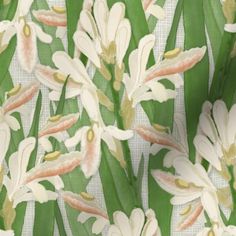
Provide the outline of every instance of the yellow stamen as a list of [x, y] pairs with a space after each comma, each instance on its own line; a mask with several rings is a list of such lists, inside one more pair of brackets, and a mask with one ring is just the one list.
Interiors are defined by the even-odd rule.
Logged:
[[153, 124], [153, 126], [157, 131], [161, 132], [165, 132], [169, 131], [169, 127], [167, 127], [157, 124]]
[[56, 115], [49, 118], [50, 123], [51, 122], [55, 122], [60, 120], [62, 116], [63, 115]]
[[16, 95], [21, 89], [21, 84], [17, 84], [16, 86], [9, 91], [8, 90], [7, 94], [9, 97]]
[[88, 142], [92, 142], [94, 138], [94, 132], [92, 128], [90, 128], [87, 132], [87, 140]]
[[207, 236], [215, 236], [215, 234], [213, 230], [212, 229], [208, 232]]
[[186, 215], [191, 211], [192, 207], [193, 206], [189, 205], [183, 209], [180, 213], [181, 216], [185, 216]]
[[182, 50], [180, 48], [176, 48], [174, 49], [169, 51], [164, 54], [164, 58], [169, 59], [174, 58], [179, 55]]
[[190, 184], [187, 182], [181, 179], [176, 179], [175, 182], [176, 186], [180, 188], [185, 189], [190, 187]]
[[66, 8], [65, 7], [57, 6], [52, 6], [52, 9], [55, 13], [62, 14], [66, 13]]
[[58, 72], [55, 72], [53, 75], [54, 80], [59, 83], [64, 84], [66, 80], [66, 76]]
[[58, 159], [58, 158], [61, 154], [61, 152], [59, 151], [55, 151], [53, 152], [48, 154], [44, 156], [44, 160], [48, 161], [52, 161]]
[[84, 200], [91, 201], [95, 199], [96, 198], [92, 195], [86, 192], [81, 192], [80, 195]]
[[26, 37], [30, 37], [31, 33], [31, 29], [29, 25], [27, 24], [25, 24], [23, 28], [23, 32], [25, 36]]

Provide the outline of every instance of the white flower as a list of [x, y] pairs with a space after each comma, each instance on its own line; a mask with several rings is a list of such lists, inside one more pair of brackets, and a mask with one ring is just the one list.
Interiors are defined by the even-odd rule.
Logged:
[[224, 30], [231, 33], [236, 33], [235, 15], [236, 11], [236, 4], [234, 0], [223, 0], [221, 1], [222, 5], [223, 11], [226, 21], [226, 23], [224, 27]]
[[81, 12], [79, 21], [83, 31], [79, 30], [74, 34], [74, 38], [75, 44], [79, 51], [80, 51], [89, 58], [90, 61], [99, 69], [102, 74], [107, 73], [103, 71], [105, 70], [102, 60], [109, 64], [116, 64], [120, 70], [122, 70], [123, 64], [123, 59], [125, 55], [128, 48], [131, 36], [131, 28], [130, 23], [128, 19], [124, 18], [125, 14], [125, 6], [122, 2], [118, 2], [113, 5], [109, 11], [106, 0], [95, 0], [93, 8], [93, 17], [90, 11], [84, 10]]
[[190, 204], [187, 210], [182, 214], [184, 217], [183, 221], [180, 223], [177, 229], [181, 230], [185, 229], [193, 224], [201, 213], [203, 209], [205, 210], [212, 221], [217, 222], [221, 222], [220, 214], [218, 206], [218, 201], [216, 193], [216, 189], [209, 178], [204, 168], [199, 164], [192, 164], [188, 159], [182, 158], [178, 158], [173, 162], [173, 166], [177, 174], [175, 175], [166, 172], [161, 170], [152, 170], [152, 175], [157, 183], [166, 191], [174, 195], [174, 196], [171, 200], [171, 204], [176, 205]]
[[204, 103], [204, 107], [208, 106], [208, 111], [203, 111], [200, 116], [199, 125], [202, 134], [196, 135], [194, 142], [197, 152], [205, 159], [214, 167], [219, 171], [223, 170], [221, 162], [222, 160], [225, 164], [234, 165], [236, 162], [236, 125], [235, 121], [236, 115], [236, 105], [232, 106], [229, 112], [224, 102], [219, 100], [212, 105], [208, 102]]
[[32, 72], [36, 63], [37, 57], [37, 37], [41, 41], [45, 43], [50, 43], [52, 40], [51, 36], [42, 31], [42, 30], [38, 25], [31, 21], [27, 21], [26, 17], [32, 4], [33, 0], [20, 0], [18, 4], [16, 12], [14, 17], [12, 21], [7, 20], [0, 22], [0, 33], [3, 33], [3, 38], [0, 47], [6, 47], [9, 43], [12, 38], [16, 33], [17, 37], [17, 52], [18, 58], [22, 68], [27, 72], [30, 73]]
[[35, 95], [37, 92], [39, 88], [39, 83], [35, 82], [33, 82], [25, 86], [17, 85], [19, 86], [17, 86], [7, 93], [8, 99], [5, 100], [3, 104], [0, 108], [0, 137], [3, 142], [1, 142], [0, 147], [0, 164], [2, 164], [2, 162], [5, 156], [9, 146], [11, 133], [10, 130], [12, 130], [16, 131], [20, 129], [20, 125], [17, 119], [12, 115], [13, 113], [21, 110], [23, 105], [30, 101]]
[[100, 234], [104, 228], [109, 222], [107, 214], [97, 203], [94, 197], [91, 195], [87, 193], [83, 192], [79, 194], [75, 194], [71, 192], [67, 191], [62, 191], [61, 194], [64, 201], [73, 208], [81, 212], [77, 218], [78, 222], [82, 223], [82, 224], [86, 222], [89, 218], [96, 218], [95, 222], [93, 224], [92, 229], [92, 233], [95, 234]]
[[14, 236], [14, 231], [12, 230], [5, 230], [7, 231], [3, 230], [0, 230], [0, 235], [3, 236]]
[[213, 227], [209, 228], [211, 227], [206, 227], [195, 236], [210, 236], [208, 235], [217, 236], [235, 236], [236, 234], [236, 226], [231, 225], [227, 226], [219, 226], [216, 224], [214, 224]]
[[45, 202], [49, 200], [55, 200], [57, 197], [57, 193], [47, 190], [46, 190], [44, 186], [39, 183], [40, 181], [47, 180], [53, 184], [56, 189], [60, 189], [64, 187], [63, 183], [59, 176], [54, 175], [49, 176], [47, 175], [41, 176], [37, 176], [41, 178], [35, 179], [31, 178], [28, 182], [27, 177], [29, 173], [27, 170], [28, 165], [31, 154], [35, 147], [36, 142], [35, 138], [30, 137], [23, 140], [19, 145], [18, 151], [12, 154], [9, 159], [9, 168], [10, 178], [8, 175], [4, 175], [3, 184], [6, 187], [9, 200], [13, 203], [13, 209], [20, 203], [24, 201], [28, 201], [35, 200], [41, 202]]
[[[145, 215], [144, 214], [143, 210], [137, 208], [132, 211], [132, 212], [129, 219], [123, 212], [119, 211], [115, 211], [113, 215], [114, 225], [111, 225], [108, 232], [108, 236], [114, 236], [112, 235], [121, 236], [151, 236], [149, 235], [156, 236], [161, 236], [161, 234], [155, 214], [153, 210], [151, 209], [147, 210]], [[146, 214], [146, 222], [145, 220], [145, 216]]]
[[164, 127], [157, 124], [153, 125], [153, 127], [149, 127], [142, 125], [137, 126], [135, 129], [140, 136], [145, 140], [151, 143], [152, 145], [150, 149], [150, 153], [155, 156], [160, 150], [165, 149], [169, 150], [165, 156], [164, 161], [163, 163], [165, 167], [170, 168], [176, 158], [187, 158], [188, 156], [188, 145], [186, 135], [186, 128], [184, 124], [183, 117], [179, 114], [175, 114], [175, 118], [174, 120], [175, 124], [173, 132], [175, 134], [170, 134], [166, 132], [169, 129], [166, 127]]
[[154, 46], [155, 42], [155, 35], [147, 35], [140, 40], [138, 48], [131, 53], [129, 57], [129, 65], [130, 75], [125, 74], [123, 81], [129, 100], [133, 102], [133, 108], [142, 101], [155, 100], [161, 102], [167, 101], [168, 99], [175, 98], [176, 94], [175, 90], [165, 88], [161, 81], [168, 80], [177, 88], [183, 85], [183, 80], [179, 73], [185, 72], [185, 71], [190, 69], [202, 59], [206, 51], [206, 47], [198, 48], [194, 48], [190, 50], [182, 52], [178, 49], [165, 53], [165, 60], [159, 60], [155, 65], [148, 69], [146, 68], [150, 53]]
[[101, 142], [102, 140], [107, 144], [110, 151], [114, 153], [118, 152], [115, 140], [128, 140], [133, 136], [133, 132], [130, 130], [121, 130], [114, 126], [106, 126], [102, 123], [96, 123], [96, 121], [93, 125], [89, 126], [85, 126], [80, 129], [75, 133], [74, 137], [70, 138], [65, 141], [65, 144], [68, 148], [76, 146], [80, 141], [81, 145], [81, 150], [83, 157], [81, 164], [81, 168], [86, 177], [88, 178], [95, 174], [99, 167], [101, 158]]
[[165, 12], [162, 7], [161, 7], [157, 5], [155, 0], [142, 0], [143, 9], [144, 9], [146, 16], [147, 20], [151, 14], [152, 15], [158, 19], [162, 20], [163, 19], [165, 18]]
[[71, 113], [73, 114], [65, 115], [66, 116], [57, 115], [49, 118], [49, 119], [47, 123], [39, 132], [39, 142], [42, 146], [47, 152], [51, 152], [53, 149], [52, 145], [48, 138], [50, 137], [54, 137], [56, 139], [61, 142], [62, 141], [66, 139], [67, 130], [73, 126], [78, 120], [79, 116], [79, 113]]

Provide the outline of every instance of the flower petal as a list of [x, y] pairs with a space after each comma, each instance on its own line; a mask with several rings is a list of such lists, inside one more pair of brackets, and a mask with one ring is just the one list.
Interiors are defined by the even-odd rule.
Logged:
[[132, 210], [130, 218], [130, 222], [132, 229], [133, 236], [134, 235], [140, 235], [145, 221], [145, 217], [143, 211], [139, 208], [135, 208], [137, 209]]
[[187, 51], [185, 51], [179, 54], [179, 55], [172, 59], [166, 59], [162, 61], [158, 64], [149, 69], [149, 70], [145, 79], [145, 81], [148, 81], [153, 79], [157, 77], [165, 77], [163, 76], [184, 72], [190, 69], [196, 64], [200, 61], [201, 61], [204, 56], [206, 51], [206, 47], [205, 46], [201, 48], [194, 48]]
[[113, 213], [113, 219], [116, 226], [120, 229], [121, 233], [121, 235], [131, 236], [133, 235], [132, 232], [131, 225], [130, 225], [128, 217], [122, 212], [121, 211], [117, 211]]
[[112, 224], [109, 228], [108, 232], [108, 236], [123, 236], [123, 235], [117, 226], [113, 225]]
[[236, 105], [233, 105], [230, 110], [229, 113], [228, 123], [227, 130], [228, 138], [227, 136], [229, 144], [233, 144], [235, 142], [236, 134], [236, 121], [235, 123], [236, 115]]
[[48, 44], [52, 42], [52, 39], [51, 35], [48, 34], [43, 31], [40, 26], [39, 26], [35, 24], [34, 25], [34, 29], [35, 27], [36, 34], [38, 38], [41, 42], [48, 43]]
[[236, 31], [236, 24], [225, 24], [224, 30], [230, 33], [235, 33]]
[[17, 119], [14, 117], [10, 115], [6, 114], [5, 116], [5, 120], [9, 126], [12, 130], [16, 131], [20, 129], [20, 125]]
[[5, 123], [0, 123], [0, 141], [1, 139], [0, 146], [0, 165], [2, 165], [2, 163], [8, 150], [8, 149], [10, 142], [11, 135], [10, 130], [7, 124]]
[[150, 14], [157, 18], [157, 19], [162, 20], [164, 19], [166, 15], [165, 12], [162, 7], [161, 7], [157, 5], [150, 5], [145, 12], [146, 13]]
[[194, 139], [194, 144], [196, 149], [199, 154], [218, 170], [220, 171], [221, 169], [221, 164], [219, 158], [215, 149], [214, 148], [214, 147], [207, 137], [206, 137], [202, 135], [197, 135]]
[[51, 26], [62, 27], [66, 27], [67, 25], [67, 21], [66, 14], [59, 14], [54, 11], [50, 10], [39, 10], [35, 11], [34, 9], [33, 13], [34, 17], [40, 22], [46, 25]]
[[34, 25], [34, 23], [26, 23], [22, 20], [16, 25], [17, 31], [17, 51], [18, 59], [22, 68], [28, 73], [32, 73], [33, 70], [36, 63], [37, 57], [37, 50], [36, 33]]
[[104, 128], [106, 132], [107, 132], [113, 137], [119, 140], [127, 140], [133, 137], [133, 131], [129, 130], [122, 130], [114, 126], [107, 126]]
[[108, 219], [108, 217], [105, 211], [99, 207], [95, 201], [93, 199], [92, 201], [86, 200], [80, 195], [67, 191], [64, 191], [61, 193], [62, 197], [67, 204], [73, 208], [79, 211], [88, 213], [94, 215], [100, 216], [106, 219]]

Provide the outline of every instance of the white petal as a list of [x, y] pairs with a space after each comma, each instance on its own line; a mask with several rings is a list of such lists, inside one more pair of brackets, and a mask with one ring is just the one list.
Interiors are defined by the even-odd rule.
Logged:
[[233, 105], [231, 109], [230, 108], [229, 117], [227, 131], [229, 144], [230, 144], [234, 143], [236, 136], [236, 121], [235, 123], [236, 117], [236, 105]]
[[28, 13], [33, 2], [33, 0], [23, 0], [25, 1], [20, 1], [19, 6], [20, 16], [26, 16]]
[[114, 42], [115, 40], [116, 33], [120, 22], [124, 17], [125, 13], [125, 5], [123, 4], [124, 3], [118, 2], [114, 4], [110, 10], [107, 25], [107, 31], [108, 43]]
[[40, 139], [39, 137], [39, 142], [43, 149], [47, 152], [51, 152], [53, 149], [52, 145], [48, 138], [42, 137]]
[[119, 140], [127, 140], [133, 137], [134, 133], [133, 135], [133, 131], [129, 130], [123, 130], [116, 128], [118, 127], [112, 126], [107, 126], [106, 128], [105, 126], [105, 131], [107, 132], [113, 137]]
[[85, 131], [86, 133], [88, 129], [88, 126], [85, 126], [81, 128], [82, 129], [77, 130], [74, 136], [70, 138], [65, 141], [65, 144], [67, 148], [75, 147], [81, 140], [83, 135], [84, 135]]
[[162, 20], [165, 18], [165, 12], [162, 7], [161, 7], [157, 5], [151, 5], [147, 8], [146, 13], [148, 13], [152, 15], [157, 18], [157, 19]]
[[36, 200], [40, 202], [40, 203], [47, 202], [48, 200], [47, 192], [46, 191], [45, 187], [40, 184], [39, 184], [35, 182], [33, 183], [29, 183], [28, 182], [27, 187], [30, 188]]
[[82, 31], [76, 31], [73, 37], [76, 47], [87, 57], [97, 68], [101, 68], [101, 65], [99, 57], [96, 51], [95, 45], [86, 33]]
[[[18, 59], [21, 65], [21, 66], [26, 72], [31, 73], [33, 70], [36, 63], [37, 57], [37, 51], [36, 32], [33, 23], [29, 23], [25, 24], [23, 20], [21, 20], [17, 25], [17, 51]], [[24, 32], [27, 31], [27, 33]]]
[[65, 37], [66, 33], [66, 27], [57, 27], [56, 32], [56, 38], [63, 39]]
[[97, 26], [98, 26], [98, 29], [101, 36], [102, 42], [106, 47], [107, 45], [107, 24], [108, 16], [109, 12], [107, 4], [105, 0], [97, 0], [94, 2], [94, 6], [93, 10]]
[[113, 225], [111, 225], [108, 232], [108, 236], [123, 236], [123, 235], [117, 226]]
[[141, 236], [157, 235], [155, 233], [157, 232], [158, 228], [158, 224], [156, 219], [154, 218], [149, 220], [148, 220], [144, 226]]
[[143, 211], [141, 209], [137, 208], [133, 210], [130, 217], [130, 222], [132, 229], [133, 236], [134, 235], [140, 235], [145, 221], [145, 217]]
[[173, 196], [175, 197], [171, 198], [171, 201], [170, 201], [172, 205], [182, 205], [190, 202], [196, 199], [200, 198], [201, 194], [201, 192], [197, 192], [197, 193], [190, 194], [185, 196]]
[[211, 143], [205, 136], [201, 135], [197, 135], [194, 139], [194, 144], [196, 149], [199, 154], [218, 170], [220, 171], [221, 169], [221, 164], [218, 156], [214, 147]]
[[236, 31], [236, 24], [225, 24], [224, 30], [231, 33], [235, 33]]
[[1, 139], [0, 146], [0, 165], [2, 165], [2, 161], [3, 161], [7, 152], [10, 142], [10, 136], [11, 138], [10, 130], [7, 124], [5, 123], [0, 123], [0, 141]]
[[43, 31], [37, 24], [34, 24], [35, 29], [37, 36], [41, 42], [48, 43], [48, 44], [52, 42], [52, 38], [51, 35], [48, 34], [44, 32]]
[[125, 55], [129, 45], [131, 36], [131, 27], [130, 22], [126, 19], [125, 19], [121, 21], [118, 28], [115, 39], [116, 47], [116, 57], [117, 63], [119, 66], [120, 68], [122, 65], [123, 59]]
[[122, 212], [121, 211], [117, 211], [113, 213], [113, 217], [115, 225], [120, 229], [122, 235], [128, 236], [132, 236], [132, 232], [131, 225], [130, 225], [128, 217]]
[[92, 229], [92, 233], [96, 234], [96, 235], [101, 233], [105, 227], [109, 222], [107, 219], [100, 217], [98, 218], [97, 218], [95, 222], [93, 224]]
[[20, 129], [20, 125], [17, 119], [14, 117], [10, 115], [7, 115], [6, 113], [5, 118], [5, 119], [7, 123], [12, 130], [16, 131]]
[[14, 231], [12, 230], [5, 230], [7, 231], [3, 230], [0, 230], [0, 235], [3, 236], [14, 236]]
[[[13, 36], [16, 34], [16, 30], [15, 26], [11, 25], [6, 29], [6, 30], [3, 35], [1, 43], [3, 45], [1, 46], [8, 45]], [[1, 24], [0, 27], [1, 28]], [[1, 29], [0, 30], [1, 33]]]
[[224, 102], [220, 100], [219, 100], [215, 102], [213, 106], [213, 115], [215, 123], [216, 123], [217, 129], [219, 133], [221, 140], [222, 141], [225, 148], [228, 148], [228, 142], [226, 134], [227, 130], [228, 115], [228, 111], [226, 106]]

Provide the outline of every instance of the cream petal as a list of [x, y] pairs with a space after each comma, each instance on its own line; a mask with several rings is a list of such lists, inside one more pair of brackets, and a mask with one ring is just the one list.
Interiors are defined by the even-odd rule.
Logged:
[[151, 219], [147, 221], [143, 229], [141, 236], [144, 236], [155, 235], [156, 231], [157, 233], [158, 225], [157, 221], [154, 217], [154, 219]]
[[195, 223], [202, 212], [203, 210], [203, 208], [201, 204], [197, 204], [199, 205], [195, 206], [194, 210], [183, 220], [177, 228], [177, 231], [181, 231], [186, 229], [193, 225]]
[[80, 14], [80, 19], [79, 21], [84, 30], [88, 33], [93, 40], [98, 37], [98, 32], [96, 24], [92, 15], [90, 11], [88, 10], [83, 10]]
[[107, 4], [108, 3], [104, 0], [95, 0], [94, 4], [93, 11], [98, 28], [101, 38], [102, 42], [104, 46], [107, 46], [107, 23], [108, 19], [109, 11]]
[[203, 133], [208, 136], [213, 143], [215, 143], [217, 140], [218, 136], [216, 128], [214, 124], [214, 122], [210, 116], [209, 114], [203, 113], [200, 116], [199, 121], [199, 125]]
[[42, 27], [40, 27], [36, 24], [34, 24], [34, 29], [35, 27], [36, 34], [38, 38], [41, 42], [48, 43], [48, 44], [52, 42], [52, 39], [51, 35], [48, 34], [44, 32], [41, 28]]
[[10, 115], [6, 114], [5, 116], [5, 120], [11, 129], [15, 131], [19, 130], [21, 128], [19, 123], [17, 119], [14, 117]]
[[7, 124], [5, 123], [0, 123], [0, 140], [3, 140], [0, 143], [0, 164], [1, 166], [4, 159], [8, 149], [10, 142], [11, 135], [10, 130]]
[[98, 217], [100, 218], [97, 218], [93, 224], [92, 229], [92, 233], [97, 235], [101, 233], [109, 222], [108, 220], [102, 217]]
[[18, 59], [22, 68], [28, 73], [32, 73], [33, 70], [36, 64], [37, 56], [37, 50], [36, 33], [34, 25], [35, 24], [30, 22], [25, 24], [25, 23], [22, 19], [17, 25], [17, 51]]
[[121, 211], [117, 211], [113, 213], [113, 219], [116, 226], [120, 229], [121, 233], [121, 235], [130, 236], [132, 236], [132, 232], [131, 225], [130, 225], [128, 217], [122, 212]]
[[90, 119], [94, 121], [100, 121], [100, 117], [99, 102], [96, 91], [92, 89], [84, 89], [81, 94], [80, 99], [81, 97], [81, 102], [83, 106], [87, 112]]
[[[179, 158], [174, 161], [173, 165], [176, 171], [184, 180], [195, 184], [196, 186], [201, 187], [209, 187], [209, 185], [208, 181], [209, 177], [207, 175], [204, 170], [201, 169], [201, 171], [199, 174], [199, 165], [195, 164], [194, 166], [187, 158]], [[204, 172], [204, 176], [202, 175]], [[207, 178], [207, 182], [206, 180]]]
[[230, 33], [235, 33], [236, 31], [236, 24], [225, 24], [224, 29], [226, 31]]
[[223, 144], [225, 148], [228, 148], [228, 142], [226, 134], [227, 130], [227, 126], [228, 120], [229, 117], [227, 108], [225, 104], [222, 100], [218, 100], [214, 103], [213, 108], [213, 114], [214, 120], [216, 124], [217, 129], [219, 133], [219, 135]]
[[206, 47], [205, 46], [201, 48], [193, 48], [189, 50], [180, 53], [179, 55], [174, 58], [170, 59], [166, 59], [157, 64], [150, 69], [149, 70], [145, 79], [145, 81], [148, 81], [153, 79], [157, 77], [165, 77], [163, 76], [184, 72], [190, 69], [200, 61], [201, 61], [204, 56], [206, 51]]
[[20, 1], [19, 6], [20, 17], [21, 16], [26, 16], [28, 13], [33, 2], [33, 0], [23, 0], [25, 1]]
[[201, 199], [202, 205], [204, 209], [207, 213], [212, 222], [215, 222], [222, 223], [222, 221], [220, 215], [217, 197], [215, 193], [208, 191], [203, 191], [202, 194]]
[[40, 22], [46, 25], [51, 26], [62, 27], [66, 27], [67, 25], [67, 23], [66, 14], [59, 14], [53, 11], [49, 10], [36, 10], [38, 11], [33, 11], [33, 14], [36, 19]]
[[[81, 168], [86, 178], [90, 177], [96, 173], [99, 167], [101, 159], [101, 152], [100, 148], [101, 144], [101, 130], [95, 123], [92, 128], [88, 130], [84, 136], [82, 137], [81, 144], [81, 149], [84, 157], [81, 163]], [[92, 137], [89, 137], [89, 133], [87, 132], [92, 132], [90, 133]]]
[[18, 110], [21, 106], [30, 101], [35, 95], [38, 91], [39, 87], [39, 83], [37, 82], [31, 82], [26, 86], [22, 87], [19, 92], [15, 95], [12, 96], [6, 100], [2, 106], [5, 114], [8, 113], [13, 113], [13, 112]]
[[150, 5], [147, 9], [145, 13], [151, 14], [152, 15], [157, 18], [157, 19], [162, 20], [164, 19], [166, 15], [165, 12], [162, 7], [161, 7], [157, 5]]
[[[1, 46], [8, 45], [13, 36], [16, 34], [16, 29], [14, 25], [10, 25], [5, 31], [2, 38], [1, 45]], [[0, 33], [1, 31], [1, 24], [0, 26]]]
[[113, 225], [111, 225], [108, 231], [108, 236], [123, 236], [123, 235], [117, 226]]
[[145, 73], [147, 64], [151, 50], [153, 49], [155, 42], [155, 36], [152, 34], [150, 34], [145, 36], [140, 40], [138, 48], [138, 60], [136, 60], [136, 62], [135, 67], [136, 65], [139, 69], [138, 73], [137, 74], [138, 79], [136, 80], [140, 83], [143, 82], [143, 77]]
[[137, 208], [135, 209], [131, 212], [130, 221], [131, 226], [132, 230], [132, 235], [140, 235], [145, 221], [145, 217], [143, 211], [141, 209]]
[[81, 162], [82, 156], [80, 152], [71, 152], [67, 154], [64, 154], [57, 159], [56, 160], [43, 162], [43, 163], [30, 170], [25, 178], [24, 182], [27, 183], [32, 182], [33, 180], [50, 177], [54, 176], [61, 175], [68, 173], [72, 171], [81, 164]]
[[51, 143], [48, 138], [42, 137], [40, 139], [39, 137], [39, 142], [43, 149], [47, 152], [52, 152], [53, 150], [52, 144]]
[[205, 136], [201, 135], [197, 135], [194, 139], [194, 144], [196, 149], [199, 154], [218, 170], [220, 171], [221, 169], [221, 164], [218, 156], [214, 147], [211, 143]]
[[171, 198], [171, 201], [170, 201], [172, 205], [182, 205], [188, 203], [192, 201], [200, 198], [201, 196], [201, 192], [197, 192], [195, 193], [189, 194], [185, 196], [173, 196], [175, 197]]
[[[80, 88], [76, 88], [78, 89], [67, 89], [66, 94], [66, 99], [73, 98], [79, 96], [81, 92]], [[49, 94], [49, 99], [52, 101], [58, 101], [60, 100], [61, 92], [57, 91], [51, 91]]]
[[3, 230], [0, 230], [0, 235], [3, 236], [14, 236], [14, 231], [12, 230], [5, 230], [7, 231]]
[[62, 191], [64, 192], [61, 192], [62, 197], [67, 204], [71, 207], [81, 212], [85, 212], [92, 215], [97, 216], [104, 217], [102, 218], [108, 219], [107, 213], [102, 209], [99, 207], [97, 203], [93, 200], [92, 201], [84, 199], [81, 195], [75, 194], [71, 192], [67, 191]]
[[119, 140], [127, 140], [133, 137], [133, 131], [129, 130], [122, 130], [114, 126], [108, 126], [104, 128], [105, 132], [107, 132], [113, 137]]
[[83, 224], [92, 217], [94, 217], [94, 215], [89, 214], [85, 212], [81, 212], [77, 218], [77, 221]]
[[109, 13], [107, 25], [107, 34], [108, 44], [115, 41], [115, 39], [118, 27], [119, 27], [120, 21], [124, 18], [125, 12], [125, 5], [121, 2], [116, 2], [111, 8]]
[[95, 45], [93, 42], [85, 32], [81, 31], [76, 31], [73, 37], [76, 47], [92, 62], [97, 68], [101, 68], [101, 63], [98, 54], [97, 54]]
[[81, 128], [82, 129], [77, 130], [74, 136], [70, 138], [65, 141], [65, 144], [67, 148], [75, 147], [81, 140], [83, 136], [87, 132], [89, 128], [88, 126], [85, 126]]
[[36, 139], [32, 137], [28, 138], [27, 138], [22, 141], [21, 142], [18, 149], [17, 158], [17, 168], [18, 166], [17, 175], [18, 176], [17, 179], [16, 184], [20, 184], [20, 183], [24, 177], [25, 174], [27, 170], [29, 159], [33, 150], [34, 150], [36, 142]]
[[125, 19], [123, 19], [120, 23], [118, 28], [117, 31], [115, 39], [116, 47], [116, 57], [117, 63], [120, 68], [122, 67], [122, 63], [125, 55], [127, 51], [130, 42], [131, 34], [131, 26], [129, 20]]
[[180, 158], [186, 158], [183, 154], [175, 150], [172, 150], [168, 152], [165, 156], [163, 161], [163, 165], [167, 168], [171, 168], [172, 167], [175, 160], [175, 159]]
[[47, 192], [46, 191], [45, 187], [40, 184], [39, 184], [35, 182], [33, 183], [29, 183], [26, 185], [32, 192], [35, 198], [35, 200], [40, 202], [41, 203], [47, 202], [48, 200]]
[[65, 35], [66, 37], [66, 31], [67, 33], [66, 28], [67, 27], [57, 27], [56, 32], [56, 38], [63, 39], [64, 39]]
[[236, 115], [236, 105], [233, 105], [229, 112], [229, 116], [227, 129], [228, 139], [229, 144], [231, 144], [235, 142], [236, 134], [236, 121], [235, 123]]

